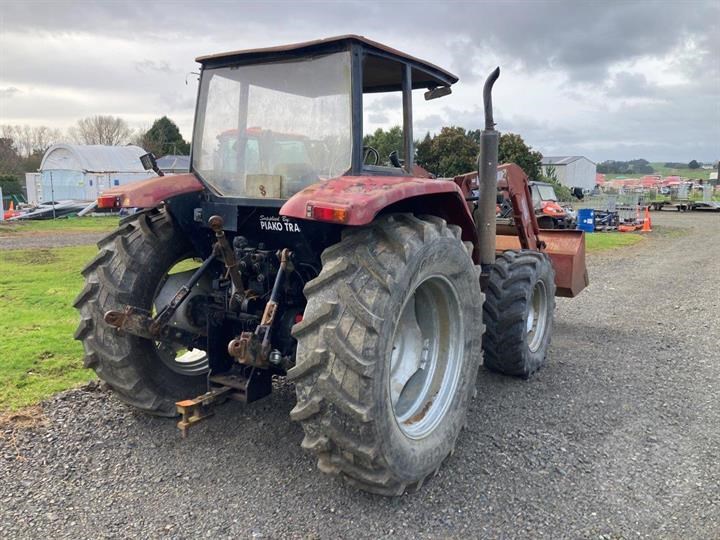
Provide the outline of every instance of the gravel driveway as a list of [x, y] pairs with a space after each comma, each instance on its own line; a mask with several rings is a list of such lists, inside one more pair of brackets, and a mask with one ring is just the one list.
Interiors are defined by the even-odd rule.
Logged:
[[94, 244], [109, 233], [107, 232], [65, 231], [59, 230], [9, 233], [0, 229], [0, 251], [12, 249], [51, 248]]
[[653, 213], [655, 224], [683, 228], [684, 234], [659, 230], [640, 247], [590, 257], [591, 286], [576, 300], [559, 300], [550, 364], [530, 381], [510, 379], [481, 370], [468, 428], [462, 435], [455, 454], [419, 493], [392, 500], [357, 492], [316, 472], [313, 459], [299, 448], [302, 429], [288, 418], [294, 399], [293, 387], [281, 381], [271, 397], [247, 407], [232, 402], [222, 407], [214, 418], [192, 429], [188, 439], [180, 440], [173, 421], [137, 415], [96, 387], [66, 392], [43, 405], [49, 427], [28, 431], [5, 429], [0, 442], [0, 538], [172, 537], [177, 538], [355, 538], [584, 537], [719, 538], [720, 532], [720, 215]]

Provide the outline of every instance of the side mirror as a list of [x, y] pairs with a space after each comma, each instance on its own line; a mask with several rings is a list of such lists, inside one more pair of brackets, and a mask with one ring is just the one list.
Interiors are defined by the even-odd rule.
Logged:
[[158, 168], [157, 163], [155, 156], [151, 153], [146, 153], [139, 158], [145, 170], [152, 170], [158, 174], [158, 176], [164, 176], [164, 173]]
[[442, 86], [440, 87], [433, 88], [424, 93], [424, 97], [426, 101], [438, 98], [451, 94], [452, 90], [450, 86]]
[[145, 170], [154, 170], [157, 166], [156, 157], [151, 153], [146, 153], [139, 158]]

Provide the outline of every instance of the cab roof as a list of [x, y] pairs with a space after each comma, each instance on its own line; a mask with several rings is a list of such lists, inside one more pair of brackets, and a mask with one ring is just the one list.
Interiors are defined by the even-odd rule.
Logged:
[[363, 68], [363, 92], [383, 92], [400, 90], [402, 85], [402, 65], [410, 65], [412, 70], [412, 88], [417, 89], [451, 85], [458, 81], [457, 76], [435, 65], [359, 35], [350, 34], [321, 39], [272, 47], [241, 50], [202, 56], [195, 59], [206, 68], [222, 67], [231, 65], [263, 63], [277, 61], [284, 61], [333, 53], [349, 49], [354, 45], [359, 45], [367, 54]]

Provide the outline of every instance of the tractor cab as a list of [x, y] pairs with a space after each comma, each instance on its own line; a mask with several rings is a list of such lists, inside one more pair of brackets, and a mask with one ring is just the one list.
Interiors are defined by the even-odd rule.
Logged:
[[[456, 76], [438, 67], [362, 37], [349, 35], [273, 48], [238, 51], [197, 58], [202, 66], [194, 132], [191, 169], [213, 193], [222, 197], [285, 200], [312, 184], [343, 176], [410, 176], [413, 170], [412, 89], [426, 89], [425, 98], [430, 99], [449, 94], [451, 85], [457, 81]], [[393, 155], [394, 166], [378, 166], [390, 156], [379, 156], [375, 149], [363, 147], [363, 95], [380, 92], [400, 92], [402, 96], [404, 144], [402, 150], [403, 163]]]
[[552, 184], [541, 182], [536, 182], [530, 182], [531, 192], [534, 206], [538, 208], [542, 207], [542, 204], [548, 202], [558, 203], [558, 198], [552, 185]]

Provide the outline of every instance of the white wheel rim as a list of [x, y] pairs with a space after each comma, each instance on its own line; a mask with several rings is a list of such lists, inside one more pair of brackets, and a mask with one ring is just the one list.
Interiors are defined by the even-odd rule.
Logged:
[[[209, 371], [209, 360], [205, 351], [199, 349], [195, 349], [178, 354], [182, 350], [184, 350], [182, 346], [159, 342], [155, 342], [157, 352], [164, 364], [173, 371], [179, 374], [189, 376], [195, 376], [204, 374]], [[167, 276], [163, 279], [162, 286], [158, 290], [153, 301], [153, 305], [155, 313], [159, 312], [165, 305], [157, 305], [156, 301], [160, 298], [166, 299], [174, 296], [179, 288], [173, 280], [168, 280]], [[181, 273], [187, 277], [182, 280], [183, 282], [190, 277], [193, 271], [192, 270]], [[182, 309], [186, 308], [188, 300], [179, 308]], [[173, 324], [171, 319], [170, 325]]]
[[402, 307], [393, 337], [390, 364], [390, 374], [388, 391], [394, 416], [398, 426], [407, 437], [414, 439], [424, 438], [437, 428], [454, 399], [463, 362], [464, 346], [463, 318], [459, 299], [454, 287], [444, 276], [435, 275], [425, 279], [415, 288]]
[[546, 288], [544, 282], [538, 281], [534, 286], [532, 295], [528, 309], [528, 313], [526, 323], [527, 339], [528, 347], [533, 354], [539, 350], [543, 342], [547, 326], [548, 315], [547, 312], [547, 297]]

